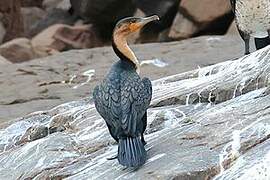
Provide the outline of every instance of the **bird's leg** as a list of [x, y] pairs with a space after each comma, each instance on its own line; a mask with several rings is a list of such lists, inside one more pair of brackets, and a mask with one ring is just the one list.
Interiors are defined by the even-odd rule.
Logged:
[[249, 44], [250, 38], [249, 37], [244, 39], [245, 45], [245, 55], [250, 54], [249, 48], [250, 50]]
[[245, 45], [245, 55], [250, 54], [250, 50], [249, 52], [250, 46], [249, 45], [250, 39], [250, 35], [244, 32], [239, 29], [238, 30], [241, 37], [244, 41]]
[[144, 136], [145, 135], [141, 134], [141, 140], [144, 146], [147, 144], [144, 138]]

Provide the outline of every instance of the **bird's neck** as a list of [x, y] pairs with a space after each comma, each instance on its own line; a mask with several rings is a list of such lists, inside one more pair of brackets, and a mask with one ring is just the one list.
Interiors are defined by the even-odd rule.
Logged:
[[115, 33], [113, 35], [113, 40], [112, 45], [114, 50], [118, 57], [122, 60], [128, 60], [132, 63], [133, 63], [135, 67], [138, 74], [139, 74], [140, 70], [140, 65], [138, 60], [133, 51], [129, 48], [126, 37], [122, 35], [119, 35]]

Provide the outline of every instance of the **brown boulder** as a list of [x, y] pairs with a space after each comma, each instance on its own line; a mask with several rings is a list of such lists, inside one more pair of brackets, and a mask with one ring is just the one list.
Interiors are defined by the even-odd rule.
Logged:
[[210, 22], [226, 14], [231, 11], [231, 9], [230, 2], [227, 0], [199, 0], [201, 1], [195, 0], [182, 0], [181, 3], [180, 8], [185, 12], [186, 16], [191, 16], [194, 22], [201, 23], [205, 23]]
[[31, 31], [27, 34], [32, 37], [36, 35], [49, 27], [56, 24], [63, 24], [72, 25], [77, 21], [77, 17], [76, 16], [72, 16], [67, 10], [56, 8], [53, 8], [46, 10], [46, 16], [43, 18], [37, 23], [32, 26]]
[[55, 35], [54, 36], [55, 39], [63, 42], [66, 44], [67, 48], [75, 49], [86, 48], [91, 48], [99, 46], [103, 45], [102, 44], [101, 40], [99, 39], [94, 27], [91, 25], [78, 25], [74, 26], [68, 26], [60, 28], [57, 30]]
[[23, 35], [23, 22], [21, 12], [20, 10], [21, 6], [21, 0], [1, 0], [0, 3], [0, 13], [3, 15], [2, 20], [1, 20], [5, 28], [7, 33], [5, 34], [4, 41], [7, 41], [17, 37], [19, 37]]
[[88, 25], [80, 25], [72, 26], [61, 24], [56, 24], [46, 29], [32, 39], [32, 44], [34, 48], [38, 48], [45, 47], [57, 50], [58, 51], [62, 51], [70, 49], [79, 48], [88, 48], [100, 46], [102, 45], [102, 42], [98, 39], [93, 27]]
[[54, 47], [55, 49], [60, 51], [64, 49], [65, 48], [65, 44], [61, 42], [56, 40], [54, 37], [54, 36], [59, 28], [64, 27], [68, 26], [67, 25], [61, 24], [57, 24], [49, 27], [38, 34], [31, 40], [32, 46], [36, 48], [43, 47]]
[[0, 65], [11, 64], [11, 62], [10, 62], [2, 56], [0, 54]]
[[25, 61], [39, 57], [37, 55], [32, 48], [30, 40], [25, 38], [18, 38], [13, 40], [12, 40], [1, 45], [0, 48], [0, 55], [1, 55], [10, 61], [14, 63], [17, 63]]
[[175, 39], [187, 38], [190, 37], [198, 31], [199, 27], [189, 19], [184, 17], [185, 16], [180, 13], [178, 13], [175, 18], [172, 26], [169, 33], [169, 37]]
[[180, 4], [179, 11], [177, 17], [174, 22], [170, 30], [169, 37], [175, 39], [187, 38], [199, 34], [211, 34], [215, 33], [219, 34], [225, 33], [229, 26], [232, 21], [233, 17], [231, 10], [230, 2], [227, 0], [199, 0], [201, 1], [195, 0], [182, 0]]

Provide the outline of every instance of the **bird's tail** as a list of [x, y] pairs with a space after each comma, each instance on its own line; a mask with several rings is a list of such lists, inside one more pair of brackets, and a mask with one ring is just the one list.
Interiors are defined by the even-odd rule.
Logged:
[[119, 140], [118, 153], [118, 160], [121, 165], [128, 167], [138, 167], [144, 164], [145, 163], [147, 154], [143, 144], [140, 138], [138, 137], [127, 137], [127, 138]]

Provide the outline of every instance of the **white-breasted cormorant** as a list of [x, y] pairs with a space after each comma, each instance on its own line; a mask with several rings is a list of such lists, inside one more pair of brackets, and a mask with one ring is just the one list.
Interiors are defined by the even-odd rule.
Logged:
[[235, 14], [235, 19], [238, 30], [241, 36], [245, 43], [245, 54], [249, 54], [250, 53], [249, 48], [249, 44], [250, 38], [251, 36], [255, 38], [255, 40], [256, 48], [259, 49], [264, 47], [270, 44], [270, 38], [269, 40], [270, 30], [270, 1], [268, 0], [230, 0], [231, 2], [232, 7], [233, 11]]
[[95, 87], [93, 94], [96, 109], [106, 122], [111, 135], [118, 143], [118, 155], [117, 157], [120, 164], [127, 167], [138, 167], [144, 164], [146, 160], [146, 151], [144, 147], [146, 143], [144, 139], [143, 134], [146, 128], [147, 120], [147, 109], [150, 103], [152, 95], [152, 88], [151, 81], [147, 78], [141, 79], [139, 75], [140, 65], [134, 53], [129, 47], [127, 43], [127, 37], [140, 29], [146, 24], [160, 18], [155, 15], [150, 17], [144, 18], [129, 17], [121, 20], [117, 23], [113, 32], [113, 36], [112, 45], [115, 52], [120, 59], [119, 61], [115, 63], [101, 84]]

